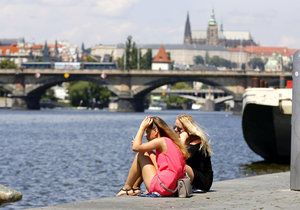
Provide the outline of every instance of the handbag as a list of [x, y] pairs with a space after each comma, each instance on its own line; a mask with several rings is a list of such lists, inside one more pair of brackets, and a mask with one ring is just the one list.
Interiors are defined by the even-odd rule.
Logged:
[[178, 180], [177, 185], [178, 197], [184, 198], [187, 197], [191, 197], [192, 195], [192, 184], [191, 186], [190, 179], [187, 177], [183, 178], [182, 178]]
[[173, 190], [170, 189], [164, 185], [158, 175], [159, 182], [160, 180], [160, 185], [166, 190], [174, 194], [176, 194], [181, 198], [191, 197], [192, 195], [192, 186], [190, 182], [190, 178], [189, 177], [185, 177], [178, 180], [177, 183], [177, 187]]

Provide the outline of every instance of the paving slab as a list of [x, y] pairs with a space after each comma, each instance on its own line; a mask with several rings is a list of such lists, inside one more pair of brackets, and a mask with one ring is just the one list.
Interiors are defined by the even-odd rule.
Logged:
[[214, 182], [211, 191], [206, 193], [194, 193], [193, 197], [189, 198], [149, 198], [133, 196], [120, 197], [102, 198], [80, 202], [71, 203], [54, 206], [35, 208], [35, 210], [39, 209], [44, 210], [54, 210], [87, 209], [91, 210], [102, 209], [142, 209], [209, 209], [296, 209], [300, 209], [300, 191], [290, 191], [290, 172], [282, 172], [284, 173], [279, 173], [249, 177], [245, 178], [230, 180]]

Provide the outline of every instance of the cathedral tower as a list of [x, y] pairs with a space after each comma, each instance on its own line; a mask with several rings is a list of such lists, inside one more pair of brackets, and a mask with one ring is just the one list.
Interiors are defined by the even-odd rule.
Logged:
[[187, 17], [185, 25], [184, 38], [184, 44], [192, 44], [192, 38], [191, 29], [189, 17], [189, 13], [187, 13]]
[[215, 17], [214, 10], [212, 10], [211, 18], [210, 19], [208, 23], [207, 34], [207, 44], [210, 45], [217, 45], [219, 44], [218, 27]]

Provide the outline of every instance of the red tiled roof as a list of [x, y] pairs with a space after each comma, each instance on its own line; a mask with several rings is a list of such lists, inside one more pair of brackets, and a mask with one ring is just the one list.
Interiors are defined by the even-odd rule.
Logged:
[[277, 53], [282, 55], [283, 56], [289, 56], [287, 57], [294, 55], [298, 49], [293, 49], [285, 47], [274, 47], [256, 46], [248, 46], [244, 47], [234, 48], [230, 49], [230, 51], [236, 51], [236, 52], [240, 51], [249, 53], [253, 54], [270, 56], [274, 53]]
[[8, 54], [7, 49], [8, 51], [9, 49], [9, 54], [13, 54], [19, 52], [19, 47], [18, 49], [17, 45], [13, 44], [15, 45], [5, 46], [0, 46], [1, 55], [4, 56], [6, 55], [7, 52]]
[[[48, 44], [48, 47], [51, 48], [55, 48], [55, 44]], [[58, 48], [62, 48], [64, 46], [60, 44], [57, 44], [57, 45]]]
[[159, 49], [158, 53], [157, 54], [153, 59], [153, 62], [156, 63], [171, 63], [171, 61], [164, 47], [162, 45]]
[[43, 46], [42, 44], [35, 44], [30, 47], [32, 50], [40, 50], [44, 47]]

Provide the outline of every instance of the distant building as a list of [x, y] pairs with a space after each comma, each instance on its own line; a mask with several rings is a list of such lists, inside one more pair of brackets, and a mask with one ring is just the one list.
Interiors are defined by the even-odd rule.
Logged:
[[250, 33], [246, 31], [223, 31], [223, 25], [221, 24], [219, 29], [217, 22], [215, 18], [214, 10], [212, 10], [211, 16], [208, 22], [207, 30], [191, 30], [191, 26], [189, 17], [188, 13], [185, 25], [184, 38], [184, 44], [208, 45], [218, 46], [222, 46], [232, 48], [230, 47], [245, 46], [253, 46], [258, 45], [254, 41]]
[[[169, 53], [175, 66], [184, 66], [184, 68], [187, 66], [194, 65], [194, 57], [199, 55], [204, 58], [207, 54], [210, 57], [217, 56], [236, 63], [246, 63], [248, 60], [248, 53], [241, 51], [230, 51], [223, 46], [202, 45], [172, 44], [164, 44], [164, 49]], [[98, 45], [91, 48], [91, 55], [95, 56], [104, 57], [105, 54], [110, 54], [112, 57], [112, 61], [116, 61], [120, 58], [124, 55], [125, 44], [117, 44], [115, 45]], [[157, 54], [162, 44], [139, 44], [137, 47], [141, 50], [141, 54], [143, 55], [151, 48], [153, 56]]]
[[152, 62], [152, 70], [168, 70], [172, 69], [172, 62], [164, 47], [162, 46], [160, 46], [160, 47], [157, 54], [156, 55], [153, 59]]
[[[0, 39], [0, 61], [7, 59], [15, 62], [19, 67], [23, 63], [30, 61], [34, 61], [39, 62], [43, 60], [43, 52], [45, 47], [46, 46], [42, 44], [26, 43], [24, 39]], [[76, 45], [73, 45], [67, 42], [55, 42], [55, 44], [47, 44], [49, 56], [49, 61], [53, 61], [60, 62], [58, 61], [67, 62], [73, 62], [78, 61], [78, 58], [81, 57], [81, 53]]]
[[28, 53], [28, 52], [25, 47], [25, 42], [24, 38], [19, 38], [21, 39], [0, 39], [0, 62], [4, 60], [9, 60], [15, 62], [16, 65], [18, 66], [22, 65], [20, 64], [27, 61]]
[[293, 49], [285, 47], [277, 47], [257, 46], [249, 46], [245, 47], [233, 48], [229, 51], [241, 52], [239, 51], [249, 54], [249, 61], [253, 58], [261, 58], [265, 63], [265, 70], [268, 71], [274, 71], [291, 70], [292, 66], [293, 56], [296, 53], [297, 49]]
[[17, 45], [21, 43], [25, 44], [23, 43], [25, 43], [25, 39], [23, 38], [18, 38], [16, 39], [0, 39], [0, 46], [4, 46]]

